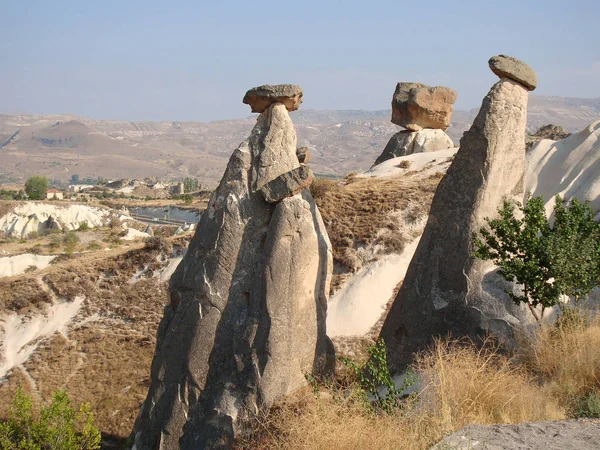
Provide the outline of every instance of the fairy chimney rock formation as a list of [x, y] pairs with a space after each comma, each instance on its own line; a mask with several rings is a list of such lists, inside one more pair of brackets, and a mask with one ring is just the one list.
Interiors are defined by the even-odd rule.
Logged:
[[456, 91], [443, 86], [431, 87], [420, 83], [406, 82], [398, 82], [392, 100], [392, 123], [407, 128], [393, 135], [373, 166], [392, 158], [416, 153], [436, 151], [454, 147], [454, 143], [444, 131], [450, 126], [454, 103], [457, 97]]
[[251, 106], [251, 112], [262, 113], [273, 103], [283, 103], [290, 112], [299, 109], [302, 102], [303, 91], [300, 86], [289, 84], [283, 84], [279, 85], [264, 85], [248, 90], [243, 99], [243, 103]]
[[[489, 332], [508, 344], [512, 343], [514, 327], [525, 326], [531, 322], [531, 315], [523, 308], [516, 306], [504, 290], [513, 288], [497, 274], [493, 263], [474, 259], [473, 235], [483, 226], [485, 217], [495, 217], [505, 198], [523, 201], [524, 191], [526, 117], [529, 87], [508, 77], [502, 77], [489, 91], [471, 128], [463, 135], [457, 155], [435, 193], [426, 227], [400, 290], [385, 321], [381, 334], [387, 344], [390, 368], [402, 371], [411, 361], [415, 353], [429, 346], [435, 337], [456, 336], [477, 338]], [[518, 62], [522, 73], [534, 73], [525, 63]]]
[[[316, 374], [330, 369], [334, 359], [332, 344], [326, 336], [325, 319], [332, 265], [331, 246], [322, 219], [307, 187], [312, 179], [312, 171], [297, 160], [296, 133], [288, 112], [287, 95], [301, 95], [301, 90], [285, 86], [269, 86], [269, 104], [258, 117], [250, 136], [233, 152], [220, 184], [212, 196], [186, 254], [170, 281], [169, 302], [159, 328], [148, 393], [134, 427], [135, 449], [220, 449], [230, 447], [235, 436], [242, 432], [248, 419], [283, 396], [305, 384], [305, 374]], [[244, 97], [252, 99], [257, 90], [253, 89]]]

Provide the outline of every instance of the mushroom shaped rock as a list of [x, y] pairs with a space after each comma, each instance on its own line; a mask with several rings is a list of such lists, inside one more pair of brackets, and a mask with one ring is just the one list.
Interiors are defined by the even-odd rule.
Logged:
[[251, 112], [260, 113], [264, 112], [271, 105], [276, 102], [283, 103], [289, 112], [299, 109], [302, 102], [303, 91], [300, 86], [289, 84], [281, 84], [279, 85], [265, 85], [253, 88], [247, 91], [243, 99], [243, 103], [251, 106]]
[[453, 105], [457, 97], [456, 91], [446, 87], [441, 86], [433, 87], [419, 83], [405, 82], [399, 82], [396, 87], [392, 100], [392, 123], [399, 125], [413, 131], [418, 131], [424, 128], [429, 128], [446, 130], [450, 125], [451, 118], [453, 110]]
[[516, 305], [505, 291], [515, 288], [500, 276], [492, 262], [479, 260], [474, 257], [474, 236], [485, 223], [485, 217], [494, 218], [506, 198], [524, 202], [525, 136], [527, 113], [528, 89], [520, 83], [503, 77], [489, 91], [471, 128], [463, 135], [456, 157], [436, 190], [425, 229], [401, 287], [387, 316], [380, 336], [384, 338], [388, 348], [388, 362], [392, 371], [402, 371], [410, 364], [415, 353], [427, 348], [435, 338], [451, 335], [456, 338], [468, 336], [476, 341], [488, 332], [507, 345], [515, 344], [514, 328], [525, 330], [532, 324], [532, 316], [526, 308]]
[[510, 56], [502, 55], [491, 57], [488, 63], [490, 68], [497, 76], [501, 78], [505, 77], [515, 81], [526, 87], [529, 91], [533, 91], [537, 86], [537, 79], [536, 74], [531, 67], [522, 61]]
[[296, 133], [284, 103], [274, 102], [258, 118], [249, 138], [233, 152], [221, 181], [211, 198], [187, 252], [170, 280], [168, 304], [158, 330], [155, 355], [151, 367], [149, 392], [134, 426], [136, 449], [228, 449], [251, 417], [292, 391], [306, 384], [305, 374], [318, 374], [330, 370], [335, 361], [333, 347], [326, 335], [326, 308], [332, 269], [331, 247], [323, 221], [308, 189], [297, 192], [298, 184], [273, 204], [266, 201], [263, 188], [270, 189], [271, 183], [288, 173], [298, 171], [300, 166], [296, 154]]

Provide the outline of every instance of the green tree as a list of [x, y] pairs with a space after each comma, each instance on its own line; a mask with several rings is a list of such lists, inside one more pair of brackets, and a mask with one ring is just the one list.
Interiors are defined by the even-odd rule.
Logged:
[[75, 185], [81, 184], [80, 183], [80, 178], [78, 174], [73, 174], [70, 179], [70, 184]]
[[[503, 207], [498, 210], [499, 218], [493, 220], [486, 218], [487, 227], [480, 228], [480, 236], [475, 236], [474, 244], [476, 249], [474, 256], [484, 260], [492, 260], [500, 269], [499, 273], [507, 280], [522, 285], [523, 289], [522, 295], [506, 291], [516, 303], [526, 303], [537, 321], [541, 320], [534, 308], [540, 304], [544, 308], [558, 304], [561, 296], [565, 295], [576, 300], [589, 294], [595, 286], [600, 285], [600, 223], [594, 221], [594, 214], [588, 203], [583, 204], [574, 198], [569, 204], [558, 196], [556, 198], [554, 223], [550, 223], [546, 215], [542, 197], [531, 198], [525, 206], [505, 201]], [[517, 215], [515, 211], [517, 207], [522, 214]]]
[[25, 186], [25, 191], [30, 199], [34, 200], [38, 200], [45, 199], [48, 188], [48, 181], [46, 177], [40, 176], [32, 176], [26, 181]]
[[198, 180], [188, 177], [186, 177], [183, 182], [184, 186], [184, 193], [193, 192], [197, 190], [198, 190], [199, 184]]
[[38, 450], [52, 449], [59, 450], [90, 450], [100, 448], [101, 436], [99, 430], [93, 425], [93, 415], [89, 404], [83, 403], [78, 413], [73, 410], [70, 400], [65, 391], [58, 391], [54, 393], [50, 404], [41, 408], [39, 420], [34, 419], [32, 411], [32, 405], [30, 397], [19, 388], [16, 393], [10, 411], [8, 420], [0, 424], [0, 448], [4, 450], [15, 449]]

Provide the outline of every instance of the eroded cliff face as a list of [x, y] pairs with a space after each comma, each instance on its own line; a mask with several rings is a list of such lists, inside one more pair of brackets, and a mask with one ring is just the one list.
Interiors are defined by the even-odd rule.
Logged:
[[528, 89], [517, 81], [502, 77], [484, 98], [481, 109], [471, 128], [461, 139], [460, 147], [450, 168], [436, 191], [425, 230], [401, 288], [390, 311], [381, 333], [388, 347], [390, 367], [395, 370], [402, 370], [412, 360], [414, 353], [427, 347], [435, 337], [448, 335], [477, 337], [490, 332], [509, 344], [513, 338], [513, 329], [531, 322], [530, 314], [522, 308], [515, 306], [504, 291], [512, 287], [495, 273], [493, 263], [474, 259], [473, 234], [483, 226], [485, 217], [493, 217], [506, 197], [523, 201], [525, 161], [525, 136]]
[[245, 420], [263, 407], [268, 407], [277, 399], [305, 384], [304, 374], [323, 371], [332, 360], [333, 350], [325, 331], [326, 308], [332, 267], [331, 246], [319, 212], [308, 190], [297, 192], [291, 186], [289, 194], [279, 192], [278, 201], [270, 203], [265, 200], [265, 185], [277, 178], [300, 167], [296, 154], [296, 132], [284, 104], [276, 101], [260, 115], [250, 137], [234, 151], [219, 186], [213, 195], [184, 259], [171, 279], [169, 303], [159, 329], [149, 392], [135, 425], [136, 449], [226, 448], [243, 428]]

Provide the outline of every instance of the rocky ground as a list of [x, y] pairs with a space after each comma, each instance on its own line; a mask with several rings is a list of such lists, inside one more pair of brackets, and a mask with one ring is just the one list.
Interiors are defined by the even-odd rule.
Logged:
[[600, 420], [588, 419], [573, 420], [529, 423], [510, 425], [470, 425], [450, 435], [434, 446], [431, 450], [536, 450], [540, 449], [549, 450], [577, 450], [596, 449], [600, 448]]

